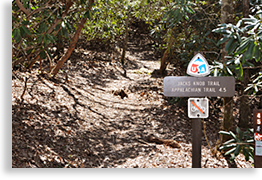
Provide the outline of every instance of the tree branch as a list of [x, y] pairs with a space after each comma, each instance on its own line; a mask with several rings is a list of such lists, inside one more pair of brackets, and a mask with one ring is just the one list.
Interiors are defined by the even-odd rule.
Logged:
[[75, 48], [75, 46], [77, 42], [82, 29], [84, 26], [85, 22], [86, 22], [88, 17], [83, 17], [80, 22], [74, 35], [72, 38], [67, 51], [60, 59], [57, 63], [55, 67], [52, 69], [50, 74], [54, 76], [58, 73], [59, 69], [63, 66], [64, 62], [68, 59]]
[[30, 13], [23, 5], [19, 0], [16, 0], [16, 3], [21, 10], [28, 16]]
[[62, 13], [62, 18], [56, 18], [53, 25], [48, 29], [47, 34], [50, 34], [54, 29], [57, 25], [58, 24], [61, 22], [62, 22], [63, 18], [67, 15], [70, 8], [73, 4], [73, 3], [75, 3], [70, 0], [66, 5], [66, 8], [63, 14]]

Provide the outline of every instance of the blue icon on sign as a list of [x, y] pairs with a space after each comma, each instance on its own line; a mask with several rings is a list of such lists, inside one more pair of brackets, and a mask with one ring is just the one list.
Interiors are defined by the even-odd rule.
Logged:
[[199, 71], [200, 75], [201, 73], [205, 73], [206, 71], [206, 66], [207, 65], [203, 64], [199, 66]]
[[204, 57], [199, 53], [198, 54], [194, 56], [192, 60], [190, 62], [187, 69], [187, 74], [190, 75], [198, 77], [198, 76], [201, 77], [205, 76], [209, 74], [210, 74], [209, 66], [208, 63]]
[[204, 63], [204, 61], [198, 57], [194, 62], [199, 62]]
[[204, 61], [198, 57], [196, 60], [194, 60], [191, 66], [190, 70], [193, 74], [194, 73], [202, 74], [207, 72], [207, 67]]

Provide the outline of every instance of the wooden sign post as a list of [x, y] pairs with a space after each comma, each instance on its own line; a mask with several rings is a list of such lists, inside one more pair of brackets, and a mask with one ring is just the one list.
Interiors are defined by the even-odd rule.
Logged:
[[192, 120], [192, 168], [201, 168], [201, 143], [202, 131], [201, 118], [197, 118], [197, 119]]
[[[188, 103], [188, 115], [192, 120], [192, 168], [201, 168], [201, 141], [202, 131], [201, 118], [207, 118], [209, 113], [209, 109], [208, 100], [206, 97], [217, 97], [217, 96], [224, 97], [230, 97], [234, 96], [235, 90], [235, 81], [234, 77], [202, 77], [210, 74], [209, 66], [206, 60], [202, 55], [198, 53], [193, 58], [190, 62], [187, 70], [187, 74], [195, 77], [182, 76], [178, 77], [172, 76], [165, 77], [163, 83], [164, 95], [170, 97], [199, 97], [197, 98], [189, 98]], [[200, 97], [204, 97], [206, 98], [198, 98]]]

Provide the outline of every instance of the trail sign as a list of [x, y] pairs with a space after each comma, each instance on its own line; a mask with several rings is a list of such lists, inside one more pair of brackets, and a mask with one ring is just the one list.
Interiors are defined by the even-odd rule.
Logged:
[[188, 101], [188, 117], [191, 118], [207, 118], [209, 115], [209, 106], [208, 99], [206, 98], [189, 98]]
[[254, 160], [254, 164], [255, 168], [262, 168], [262, 131], [261, 126], [262, 126], [261, 122], [262, 116], [262, 112], [261, 108], [260, 110], [255, 109], [254, 111], [253, 109], [253, 121], [254, 133], [255, 147]]
[[234, 96], [235, 90], [235, 81], [234, 77], [193, 77], [181, 76], [177, 77], [173, 76], [169, 76], [164, 78], [164, 94], [165, 96], [174, 97], [218, 97], [216, 96], [225, 97], [230, 97]]
[[[188, 114], [189, 118], [195, 118], [192, 122], [192, 168], [201, 168], [201, 139], [202, 133], [201, 118], [207, 118], [209, 114], [209, 110], [208, 99], [205, 97], [218, 97], [216, 96], [225, 97], [230, 97], [234, 96], [235, 90], [235, 81], [234, 77], [203, 77], [210, 74], [209, 66], [205, 58], [199, 53], [192, 58], [187, 68], [187, 74], [195, 77], [179, 76], [181, 77], [169, 76], [165, 77], [163, 81], [163, 85], [164, 95], [170, 97], [199, 97], [197, 98], [188, 98]], [[260, 147], [260, 143], [258, 143], [258, 147]], [[199, 98], [204, 97], [206, 98]]]
[[198, 77], [202, 77], [210, 74], [209, 66], [205, 58], [199, 53], [195, 55], [190, 62], [187, 68], [187, 74], [193, 76]]

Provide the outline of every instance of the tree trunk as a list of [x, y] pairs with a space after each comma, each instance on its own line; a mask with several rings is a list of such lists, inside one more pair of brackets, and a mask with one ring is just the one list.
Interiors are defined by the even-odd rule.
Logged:
[[249, 121], [249, 117], [251, 114], [250, 106], [248, 105], [249, 103], [249, 99], [247, 95], [248, 94], [244, 92], [244, 90], [247, 86], [249, 81], [249, 71], [248, 69], [244, 69], [243, 76], [243, 87], [241, 89], [240, 105], [239, 112], [240, 114], [238, 126], [242, 128], [247, 128], [248, 126]]
[[249, 16], [249, 0], [243, 0], [243, 18], [248, 18]]
[[67, 60], [68, 59], [75, 48], [75, 46], [79, 38], [79, 36], [83, 27], [84, 27], [85, 22], [86, 22], [88, 17], [84, 17], [80, 22], [74, 35], [70, 42], [68, 50], [66, 52], [60, 59], [57, 63], [55, 67], [52, 69], [50, 74], [54, 76], [56, 76], [56, 74], [57, 74], [59, 70]]
[[[260, 102], [258, 106], [258, 109], [262, 109], [262, 94], [259, 95], [259, 101], [260, 99], [259, 103]], [[262, 68], [261, 67], [260, 72], [262, 72]]]
[[169, 53], [169, 49], [166, 49], [163, 56], [161, 60], [160, 73], [162, 76], [163, 74], [163, 73], [165, 70], [167, 66], [168, 62], [167, 63], [167, 58]]
[[233, 5], [232, 0], [222, 0], [221, 11], [221, 23], [232, 23], [233, 19]]
[[125, 63], [125, 59], [127, 47], [128, 39], [128, 31], [129, 19], [129, 15], [128, 13], [127, 18], [125, 24], [125, 37], [123, 50], [120, 62], [122, 63], [120, 64], [124, 64]]
[[[244, 91], [245, 87], [246, 88], [249, 81], [249, 71], [248, 69], [244, 69], [243, 72], [243, 86], [241, 89], [240, 106], [239, 112], [240, 114], [239, 122], [238, 126], [242, 128], [247, 128], [248, 126], [249, 120], [249, 116], [251, 113], [250, 106], [248, 106], [248, 101], [249, 101], [248, 97]], [[249, 15], [249, 0], [243, 0], [243, 18], [247, 18]]]
[[164, 71], [165, 71], [167, 66], [169, 62], [169, 58], [168, 57], [169, 53], [171, 50], [175, 42], [174, 38], [172, 37], [173, 33], [171, 33], [171, 36], [169, 40], [167, 49], [165, 51], [163, 57], [162, 55], [160, 70], [159, 70], [161, 75], [163, 75]]
[[59, 57], [61, 53], [64, 54], [64, 45], [62, 31], [61, 29], [58, 33], [57, 39], [56, 44], [57, 42], [56, 46], [57, 48], [56, 53]]
[[[56, 65], [51, 71], [50, 74], [55, 77], [59, 70], [67, 60], [68, 59], [75, 48], [75, 46], [78, 40], [82, 29], [83, 29], [84, 25], [87, 20], [88, 16], [84, 17], [83, 17], [80, 22], [74, 35], [70, 42], [68, 50], [64, 54], [59, 60]], [[69, 0], [69, 1], [66, 5], [66, 13], [72, 5], [74, 1]], [[92, 4], [93, 6], [94, 0], [89, 0], [89, 9], [90, 11]]]
[[223, 127], [223, 130], [228, 131], [232, 130], [233, 120], [233, 98], [231, 97], [226, 97], [223, 99], [224, 111]]
[[[223, 101], [223, 105], [224, 113], [222, 125], [222, 130], [227, 131], [228, 131], [232, 130], [233, 120], [233, 97], [225, 97]], [[226, 23], [232, 23], [233, 19], [232, 13], [233, 9], [233, 4], [231, 0], [222, 0], [221, 9], [221, 24]], [[226, 43], [224, 43], [222, 47], [221, 52], [222, 61], [224, 64], [225, 60], [225, 57], [227, 54], [226, 50], [225, 52], [225, 47]], [[227, 136], [222, 136], [222, 142], [225, 142], [228, 138]]]
[[259, 98], [260, 102], [258, 106], [258, 109], [262, 109], [262, 96], [261, 94]]

